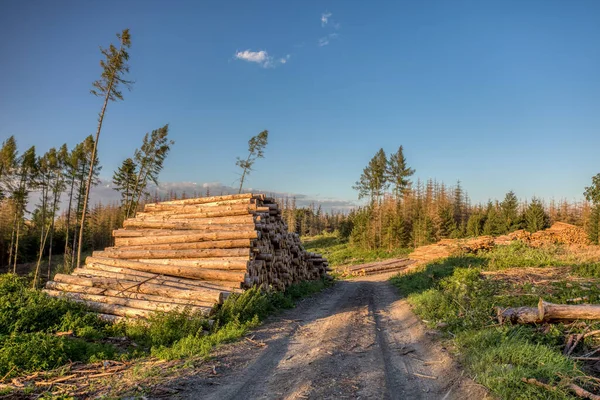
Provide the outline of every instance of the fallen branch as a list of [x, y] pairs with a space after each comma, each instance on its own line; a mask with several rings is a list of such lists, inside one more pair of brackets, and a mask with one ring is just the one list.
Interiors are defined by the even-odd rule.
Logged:
[[439, 379], [435, 376], [426, 375], [418, 373], [413, 373], [413, 375], [419, 377], [429, 379], [436, 380]]
[[579, 396], [579, 397], [584, 398], [591, 400], [600, 400], [600, 396], [592, 393], [586, 390], [575, 384], [572, 383], [567, 386], [573, 391], [573, 392]]
[[549, 391], [556, 391], [556, 387], [541, 382], [534, 378], [521, 378], [521, 381], [536, 386], [541, 387]]

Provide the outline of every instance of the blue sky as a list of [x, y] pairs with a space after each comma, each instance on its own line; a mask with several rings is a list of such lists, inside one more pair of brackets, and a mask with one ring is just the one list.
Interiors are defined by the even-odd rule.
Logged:
[[305, 194], [318, 199], [356, 200], [356, 194], [351, 187], [380, 146], [390, 153], [403, 144], [408, 161], [421, 179], [435, 178], [453, 185], [459, 178], [474, 202], [501, 197], [512, 188], [520, 198], [532, 197], [580, 199], [584, 188], [600, 170], [600, 1], [362, 1], [218, 1], [2, 1], [0, 10], [0, 142], [14, 134], [22, 150], [34, 143], [41, 152], [65, 142], [72, 146], [94, 131], [102, 100], [89, 94], [90, 84], [100, 76], [98, 46], [107, 46], [123, 28], [130, 28], [132, 36], [130, 79], [136, 80], [132, 91], [125, 94], [125, 102], [110, 103], [98, 148], [104, 177], [109, 179], [122, 160], [132, 155], [145, 133], [169, 122], [174, 146], [160, 178], [165, 182], [217, 182], [231, 186], [238, 177], [234, 158], [245, 155], [248, 139], [265, 128], [271, 131], [265, 159], [258, 162], [248, 181], [248, 187]]

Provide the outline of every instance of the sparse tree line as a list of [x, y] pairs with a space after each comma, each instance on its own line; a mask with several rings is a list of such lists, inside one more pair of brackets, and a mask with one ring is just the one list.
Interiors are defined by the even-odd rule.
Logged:
[[[151, 182], [156, 183], [164, 161], [173, 142], [168, 139], [168, 125], [145, 135], [140, 149], [135, 150], [133, 158], [126, 159], [113, 176], [114, 189], [121, 193], [121, 204], [105, 206], [100, 203], [84, 209], [84, 202], [90, 170], [94, 166], [91, 185], [96, 186], [99, 182], [98, 176], [101, 169], [97, 156], [92, 164], [94, 140], [91, 135], [70, 149], [65, 143], [59, 149], [53, 148], [38, 156], [34, 146], [19, 154], [16, 140], [12, 136], [2, 143], [0, 150], [0, 264], [10, 271], [15, 271], [18, 263], [36, 261], [35, 280], [42, 273], [41, 266], [42, 257], [48, 257], [48, 268], [43, 269], [49, 275], [53, 255], [64, 255], [64, 267], [68, 270], [73, 268], [81, 245], [82, 250], [103, 248], [111, 244], [111, 231], [120, 226], [125, 218], [134, 216], [140, 202], [148, 196], [147, 186]], [[78, 241], [82, 223], [84, 225], [82, 243]]]
[[[114, 188], [121, 193], [122, 200], [120, 206], [103, 206], [99, 204], [89, 208], [90, 189], [98, 184], [100, 169], [97, 147], [108, 104], [123, 99], [121, 88], [131, 88], [132, 82], [124, 79], [129, 70], [129, 49], [131, 45], [130, 30], [126, 29], [117, 35], [118, 47], [112, 44], [107, 48], [101, 48], [101, 77], [92, 84], [91, 94], [103, 98], [103, 104], [98, 116], [98, 123], [95, 136], [90, 135], [71, 149], [65, 144], [58, 148], [51, 148], [46, 153], [38, 155], [34, 146], [20, 153], [14, 135], [5, 140], [0, 150], [0, 263], [6, 270], [16, 272], [17, 263], [36, 261], [33, 283], [35, 287], [42, 274], [42, 259], [47, 256], [48, 262], [45, 272], [49, 279], [53, 253], [64, 255], [63, 268], [68, 271], [81, 264], [81, 251], [110, 245], [112, 230], [121, 225], [123, 219], [134, 215], [143, 197], [148, 195], [147, 188], [150, 182], [156, 183], [166, 157], [174, 142], [168, 139], [168, 124], [144, 136], [142, 146], [115, 171], [113, 178]], [[67, 203], [65, 212], [58, 216], [62, 200]], [[33, 198], [37, 199], [37, 203], [31, 204]]]

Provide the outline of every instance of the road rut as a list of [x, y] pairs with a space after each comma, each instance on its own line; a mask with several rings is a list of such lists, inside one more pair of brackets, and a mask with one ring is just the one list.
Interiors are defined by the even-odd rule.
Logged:
[[218, 350], [209, 370], [201, 371], [187, 381], [181, 397], [197, 399], [381, 399], [482, 399], [487, 397], [485, 390], [465, 376], [443, 347], [433, 340], [407, 304], [387, 281], [389, 274], [368, 277], [340, 282], [321, 293], [300, 303], [297, 307], [267, 321], [246, 340], [225, 346]]

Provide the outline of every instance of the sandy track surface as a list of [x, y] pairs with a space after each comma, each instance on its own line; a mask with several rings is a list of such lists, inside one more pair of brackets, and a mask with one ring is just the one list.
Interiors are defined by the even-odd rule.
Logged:
[[270, 319], [247, 339], [221, 348], [212, 360], [194, 376], [181, 383], [185, 389], [179, 397], [194, 399], [462, 399], [486, 399], [486, 391], [465, 376], [443, 347], [436, 343], [387, 280], [390, 275], [377, 275], [341, 282], [319, 294], [303, 301], [295, 308]]

